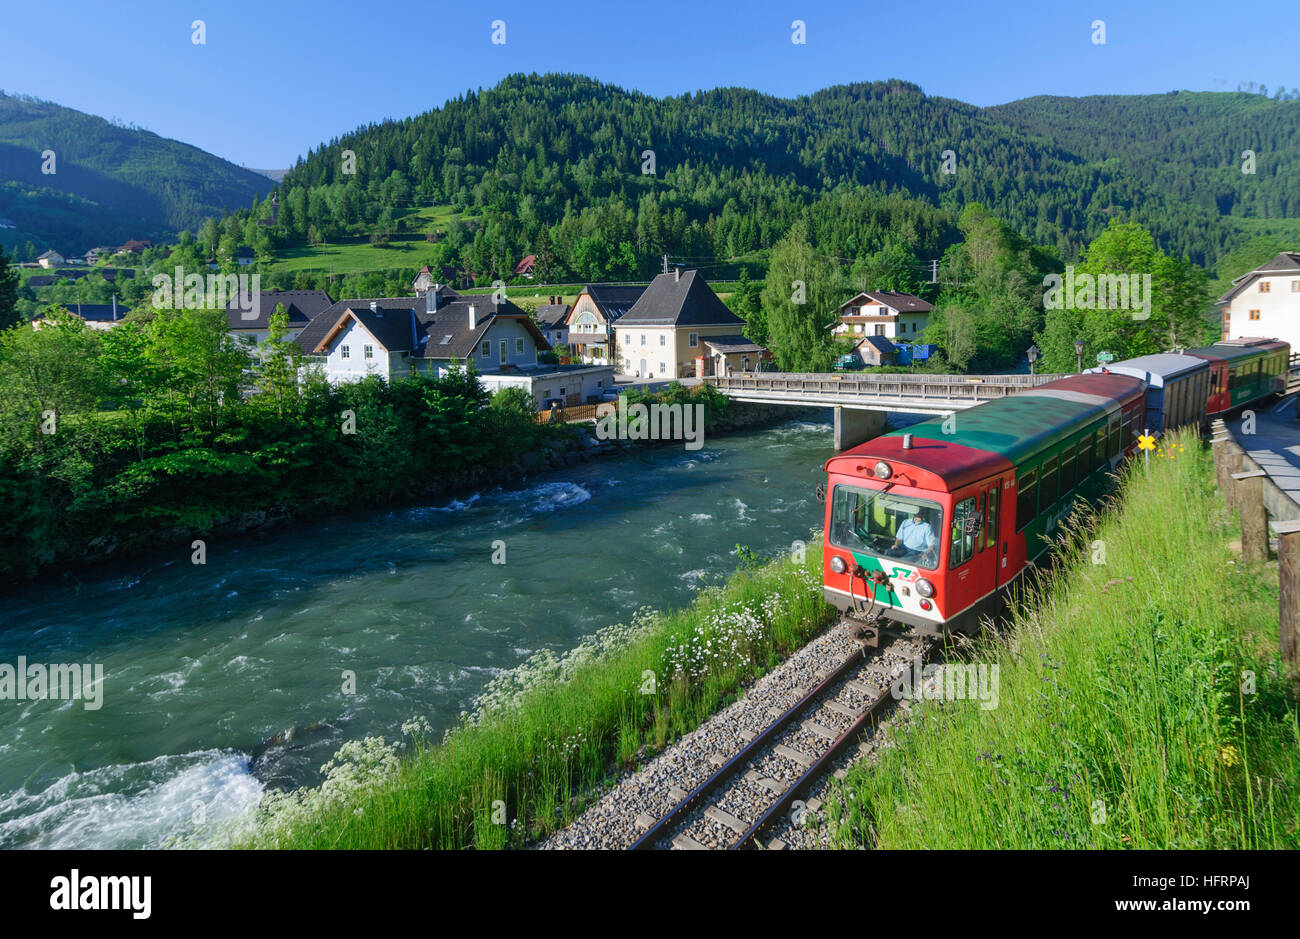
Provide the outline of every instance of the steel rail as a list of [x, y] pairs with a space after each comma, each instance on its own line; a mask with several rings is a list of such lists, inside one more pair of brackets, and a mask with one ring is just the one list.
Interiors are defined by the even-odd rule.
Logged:
[[[758, 836], [777, 823], [808, 785], [825, 772], [831, 763], [857, 736], [874, 716], [893, 696], [894, 689], [902, 679], [901, 675], [854, 720], [850, 727], [841, 734], [820, 757], [755, 820], [750, 827], [728, 850], [739, 850], [752, 842], [757, 842]], [[925, 665], [939, 644], [935, 639], [913, 659], [913, 663]]]
[[644, 850], [652, 847], [662, 839], [664, 835], [693, 811], [703, 799], [740, 771], [754, 755], [763, 750], [775, 737], [789, 726], [800, 713], [822, 696], [846, 674], [861, 665], [860, 658], [865, 658], [865, 649], [848, 657], [828, 674], [811, 690], [770, 724], [751, 741], [707, 778], [636, 840], [627, 850]]

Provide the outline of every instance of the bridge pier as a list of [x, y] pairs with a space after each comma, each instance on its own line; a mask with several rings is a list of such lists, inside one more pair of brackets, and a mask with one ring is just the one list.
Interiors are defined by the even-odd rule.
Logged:
[[886, 430], [886, 415], [884, 411], [876, 410], [849, 408], [836, 405], [834, 409], [834, 446], [837, 451], [844, 451], [872, 439]]

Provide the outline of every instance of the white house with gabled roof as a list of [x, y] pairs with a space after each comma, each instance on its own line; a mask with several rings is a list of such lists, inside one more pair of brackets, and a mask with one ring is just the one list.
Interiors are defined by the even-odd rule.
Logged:
[[1233, 280], [1233, 287], [1218, 300], [1221, 311], [1221, 336], [1224, 340], [1251, 337], [1269, 337], [1290, 343], [1294, 352], [1300, 350], [1300, 252], [1282, 252], [1258, 268]]

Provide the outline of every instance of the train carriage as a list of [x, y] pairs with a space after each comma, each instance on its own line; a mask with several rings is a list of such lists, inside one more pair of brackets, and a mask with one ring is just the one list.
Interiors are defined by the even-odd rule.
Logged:
[[1204, 359], [1209, 362], [1212, 377], [1207, 412], [1210, 418], [1285, 392], [1289, 361], [1289, 343], [1261, 338], [1244, 338], [1223, 341], [1208, 347], [1187, 350], [1186, 355]]
[[1157, 433], [1189, 424], [1204, 425], [1207, 421], [1207, 410], [1212, 377], [1210, 363], [1203, 357], [1174, 353], [1160, 353], [1133, 358], [1102, 367], [1086, 370], [1084, 374], [1122, 374], [1140, 379], [1147, 384], [1145, 428]]
[[1144, 419], [1144, 382], [1126, 375], [1100, 374], [1068, 377], [1025, 392], [887, 434], [829, 459], [824, 467], [828, 475], [824, 537], [824, 590], [827, 600], [846, 612], [874, 610], [892, 619], [928, 630], [965, 626], [994, 604], [998, 593], [1022, 575], [1027, 565], [1047, 551], [1051, 536], [1078, 496], [1095, 500], [1110, 484], [1105, 473], [1132, 451]]

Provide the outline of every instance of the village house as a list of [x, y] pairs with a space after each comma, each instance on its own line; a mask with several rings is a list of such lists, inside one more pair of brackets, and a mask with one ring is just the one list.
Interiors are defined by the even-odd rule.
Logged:
[[[119, 324], [130, 311], [127, 307], [119, 305], [115, 296], [110, 304], [84, 304], [75, 302], [61, 305], [64, 311], [82, 320], [88, 328], [101, 331], [108, 330]], [[34, 329], [39, 329], [45, 321], [45, 317], [37, 317], [32, 324]]]
[[595, 364], [617, 364], [611, 357], [614, 324], [633, 307], [646, 288], [639, 285], [590, 284], [583, 287], [563, 323], [566, 333], [566, 341], [576, 359]]
[[153, 246], [150, 240], [129, 240], [116, 249], [114, 253], [118, 255], [129, 254], [140, 254]]
[[1226, 340], [1253, 337], [1275, 338], [1290, 343], [1294, 350], [1300, 347], [1300, 252], [1282, 252], [1263, 265], [1235, 279], [1232, 288], [1217, 301], [1221, 308], [1221, 337]]
[[627, 312], [614, 323], [618, 367], [621, 374], [638, 378], [661, 378], [672, 379], [754, 368], [767, 352], [742, 336], [744, 321], [726, 307], [696, 270], [676, 270], [656, 277]]
[[423, 298], [410, 297], [342, 300], [316, 316], [297, 338], [301, 350], [324, 370], [330, 383], [354, 381], [373, 375], [390, 380], [421, 374], [441, 377], [457, 362], [464, 366], [472, 362], [484, 387], [493, 392], [509, 387], [522, 387], [540, 408], [557, 399], [569, 405], [596, 401], [613, 383], [613, 367], [570, 368], [542, 365], [537, 354], [551, 347], [528, 313], [508, 301], [496, 303], [490, 295], [447, 298], [443, 286], [431, 283]]
[[918, 341], [928, 322], [929, 315], [933, 308], [932, 304], [910, 294], [884, 291], [870, 291], [857, 294], [837, 309], [838, 320], [831, 327], [834, 337], [856, 341], [858, 337], [872, 335], [885, 337], [893, 341]]
[[898, 350], [886, 336], [869, 335], [863, 337], [855, 343], [851, 355], [857, 364], [869, 366], [892, 365], [896, 363]]
[[552, 347], [563, 345], [567, 343], [568, 329], [565, 323], [571, 308], [569, 304], [562, 302], [562, 297], [556, 296], [550, 296], [547, 303], [539, 305], [534, 313], [539, 328]]
[[270, 320], [278, 305], [284, 305], [289, 320], [286, 338], [293, 339], [321, 313], [332, 306], [333, 302], [324, 290], [259, 290], [256, 306], [252, 310], [241, 307], [239, 299], [233, 299], [227, 304], [226, 313], [231, 334], [243, 342], [254, 347], [260, 347], [269, 337]]
[[46, 251], [37, 258], [37, 262], [41, 268], [49, 269], [61, 264], [66, 263], [65, 258], [57, 252], [51, 249]]
[[515, 276], [522, 276], [531, 279], [534, 275], [534, 271], [536, 263], [536, 255], [531, 254], [524, 257], [515, 268], [514, 272]]
[[115, 249], [108, 246], [98, 246], [87, 251], [84, 257], [87, 264], [96, 264], [105, 257], [111, 256], [115, 253]]

